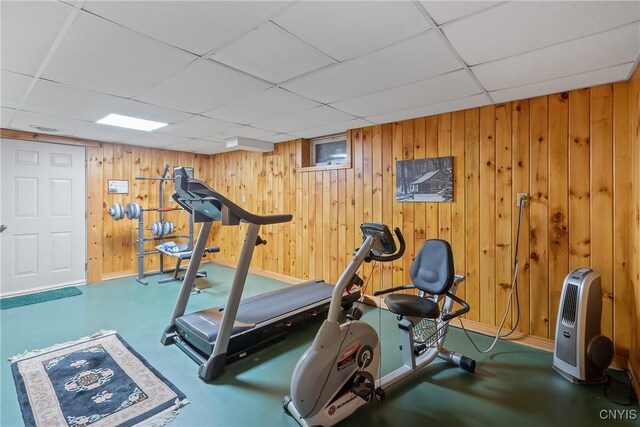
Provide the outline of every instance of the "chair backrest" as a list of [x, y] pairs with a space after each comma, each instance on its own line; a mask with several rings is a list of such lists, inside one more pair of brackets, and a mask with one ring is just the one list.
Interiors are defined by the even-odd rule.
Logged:
[[412, 264], [410, 272], [412, 283], [419, 289], [433, 295], [441, 295], [446, 293], [450, 289], [454, 282], [455, 278], [455, 273], [452, 250], [450, 245], [447, 241], [439, 239], [431, 239], [424, 242]]

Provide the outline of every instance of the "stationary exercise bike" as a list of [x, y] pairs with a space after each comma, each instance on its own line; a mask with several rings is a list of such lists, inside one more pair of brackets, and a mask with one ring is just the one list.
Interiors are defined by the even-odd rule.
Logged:
[[[398, 315], [398, 325], [402, 335], [403, 366], [381, 378], [377, 378], [380, 359], [380, 345], [378, 336], [373, 327], [353, 316], [343, 324], [339, 324], [341, 296], [362, 263], [371, 261], [388, 262], [401, 258], [405, 249], [404, 239], [398, 227], [394, 230], [400, 246], [398, 250], [389, 228], [384, 224], [366, 223], [361, 225], [364, 241], [335, 286], [328, 315], [317, 334], [312, 345], [303, 355], [295, 367], [291, 383], [291, 394], [283, 399], [283, 408], [302, 426], [333, 425], [351, 415], [357, 408], [376, 399], [383, 400], [387, 389], [414, 374], [438, 357], [448, 360], [469, 372], [475, 372], [475, 360], [443, 348], [450, 320], [469, 311], [469, 305], [454, 294], [465, 277], [454, 274], [453, 257], [450, 245], [444, 240], [428, 240], [423, 244], [410, 269], [412, 284], [376, 291], [374, 295], [390, 294], [385, 297], [387, 308]], [[418, 289], [420, 294], [392, 294], [395, 290]], [[454, 302], [462, 307], [452, 312]]]

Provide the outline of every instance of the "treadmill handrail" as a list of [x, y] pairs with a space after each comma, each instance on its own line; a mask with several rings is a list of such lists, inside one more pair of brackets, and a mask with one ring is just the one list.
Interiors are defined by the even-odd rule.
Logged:
[[[265, 225], [288, 222], [292, 220], [292, 214], [276, 214], [260, 215], [249, 212], [236, 204], [201, 181], [189, 177], [186, 174], [177, 176], [175, 182], [177, 198], [173, 197], [178, 201], [189, 202], [182, 204], [184, 206], [193, 203], [211, 201], [218, 201], [221, 205], [222, 223], [226, 225], [236, 225], [241, 221], [261, 225]], [[188, 178], [184, 183], [184, 177]]]

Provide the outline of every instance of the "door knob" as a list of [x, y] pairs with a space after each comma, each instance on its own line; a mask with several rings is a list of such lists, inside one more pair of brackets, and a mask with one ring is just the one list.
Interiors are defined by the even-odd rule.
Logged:
[[4, 224], [0, 224], [0, 233], [6, 230], [7, 228], [8, 227]]

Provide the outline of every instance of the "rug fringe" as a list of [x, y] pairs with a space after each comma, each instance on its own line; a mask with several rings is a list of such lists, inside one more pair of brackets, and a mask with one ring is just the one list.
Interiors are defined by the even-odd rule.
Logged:
[[175, 419], [178, 414], [180, 409], [190, 402], [186, 399], [181, 400], [176, 398], [174, 406], [171, 407], [159, 413], [154, 416], [139, 423], [134, 426], [137, 427], [164, 427]]
[[117, 332], [114, 330], [99, 330], [99, 331], [91, 335], [80, 338], [76, 340], [71, 341], [54, 345], [46, 348], [27, 351], [17, 355], [7, 358], [12, 363], [28, 358], [41, 354], [53, 351], [73, 345], [85, 342], [99, 337], [115, 334]]

